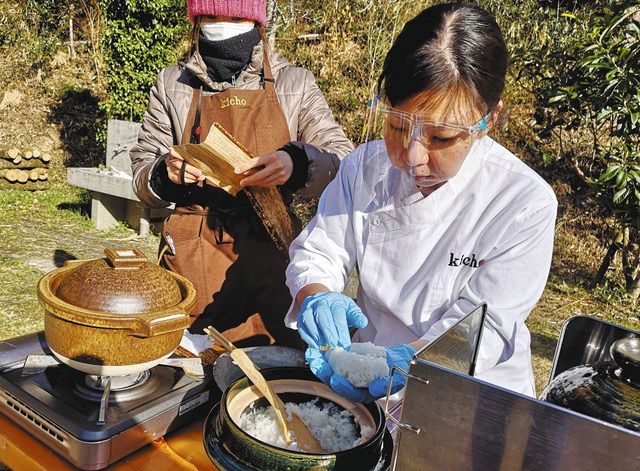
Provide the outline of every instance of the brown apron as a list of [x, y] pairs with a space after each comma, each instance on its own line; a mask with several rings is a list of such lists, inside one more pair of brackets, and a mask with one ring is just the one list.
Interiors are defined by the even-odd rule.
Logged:
[[[163, 234], [169, 233], [175, 244], [175, 254], [165, 253], [163, 260], [166, 267], [187, 277], [196, 287], [198, 299], [192, 315], [191, 333], [202, 333], [202, 328], [210, 324], [239, 346], [248, 346], [276, 344], [302, 348], [303, 344], [297, 332], [284, 326], [283, 320], [291, 302], [291, 296], [285, 284], [286, 262], [270, 239], [243, 192], [234, 197], [220, 189], [209, 186], [204, 190], [195, 187], [196, 196], [188, 203], [177, 204], [175, 212], [165, 222]], [[255, 90], [241, 90], [233, 88], [208, 96], [203, 96], [200, 89], [195, 89], [182, 140], [183, 145], [190, 142], [196, 128], [199, 139], [204, 140], [213, 122], [218, 122], [255, 156], [275, 151], [290, 140], [287, 122], [277, 98], [267, 52], [264, 53], [262, 88]]]

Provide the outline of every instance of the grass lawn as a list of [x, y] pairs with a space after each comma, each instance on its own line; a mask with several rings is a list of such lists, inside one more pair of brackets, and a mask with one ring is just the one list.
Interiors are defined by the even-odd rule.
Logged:
[[36, 297], [36, 286], [41, 276], [72, 258], [85, 259], [104, 256], [104, 249], [108, 247], [139, 248], [150, 260], [155, 261], [159, 237], [153, 235], [143, 239], [138, 237], [135, 232], [123, 225], [104, 232], [94, 229], [86, 213], [88, 209], [87, 196], [85, 192], [64, 183], [65, 171], [59, 170], [53, 177], [53, 183], [51, 189], [33, 193], [16, 190], [0, 191], [0, 231], [2, 243], [0, 250], [0, 339], [10, 338], [43, 329], [43, 311]]

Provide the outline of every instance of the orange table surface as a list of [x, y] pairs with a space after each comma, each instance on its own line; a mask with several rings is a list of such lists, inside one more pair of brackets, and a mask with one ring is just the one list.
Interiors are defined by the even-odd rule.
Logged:
[[[204, 471], [217, 470], [208, 457], [204, 448], [202, 432], [204, 419], [194, 422], [174, 431], [162, 438], [156, 440], [104, 469], [118, 471]], [[48, 448], [27, 432], [4, 415], [0, 413], [0, 461], [14, 471], [62, 471], [78, 469], [55, 452]]]

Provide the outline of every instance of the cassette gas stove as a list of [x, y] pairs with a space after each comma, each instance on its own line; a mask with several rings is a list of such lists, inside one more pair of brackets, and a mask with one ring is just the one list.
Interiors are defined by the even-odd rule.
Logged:
[[163, 363], [141, 373], [117, 377], [104, 377], [86, 374], [56, 361], [47, 347], [43, 331], [0, 342], [0, 412], [76, 466], [85, 470], [102, 469], [165, 434], [193, 420], [204, 417], [210, 408], [211, 380], [210, 374], [204, 375], [199, 358], [190, 359], [174, 356]]

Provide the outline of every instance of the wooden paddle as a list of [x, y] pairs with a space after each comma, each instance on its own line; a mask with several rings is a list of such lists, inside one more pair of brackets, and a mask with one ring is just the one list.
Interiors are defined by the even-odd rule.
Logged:
[[245, 352], [241, 349], [237, 348], [211, 325], [203, 330], [218, 342], [223, 348], [227, 350], [238, 366], [255, 386], [262, 393], [274, 410], [277, 418], [280, 423], [287, 445], [293, 441], [289, 431], [293, 432], [297, 441], [299, 448], [303, 451], [311, 453], [324, 453], [324, 450], [313, 436], [306, 425], [298, 415], [293, 412], [291, 414], [291, 418], [288, 417], [284, 403], [274, 391]]

